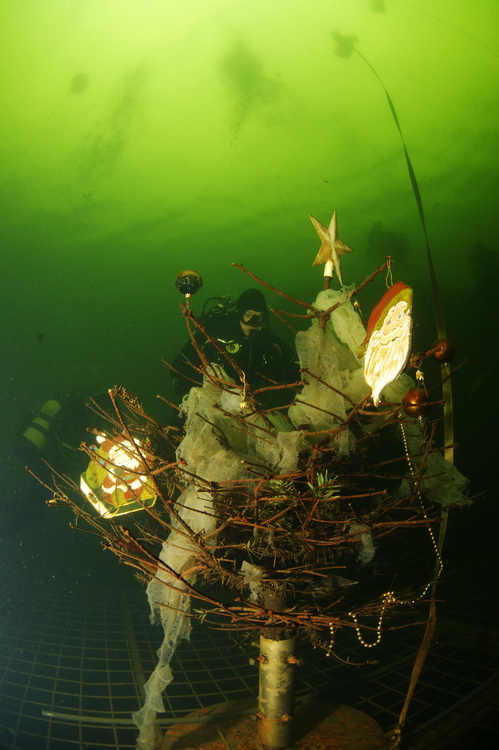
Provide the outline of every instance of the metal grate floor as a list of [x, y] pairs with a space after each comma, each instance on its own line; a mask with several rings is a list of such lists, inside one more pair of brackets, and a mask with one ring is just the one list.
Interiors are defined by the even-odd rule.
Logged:
[[[137, 732], [129, 717], [141, 705], [141, 687], [155, 664], [155, 652], [161, 641], [161, 630], [149, 623], [144, 587], [132, 578], [126, 588], [64, 587], [59, 584], [20, 587], [18, 578], [5, 585], [1, 619], [0, 672], [0, 749], [5, 750], [119, 749], [134, 748]], [[492, 617], [486, 606], [491, 590], [479, 577], [463, 580], [462, 574], [441, 585], [437, 632], [409, 712], [405, 737], [408, 750], [496, 748], [499, 736], [499, 630], [491, 627]], [[377, 662], [360, 668], [342, 664], [303, 644], [301, 654], [305, 662], [298, 675], [300, 693], [312, 692], [362, 709], [388, 730], [397, 722], [423, 629], [411, 628], [386, 634], [377, 650], [357, 648], [358, 662], [373, 658]], [[191, 641], [182, 643], [172, 665], [175, 679], [165, 694], [165, 707], [169, 718], [212, 704], [257, 695], [258, 670], [247, 661], [257, 653], [254, 645], [241, 646], [232, 641], [230, 635], [195, 623]], [[44, 711], [67, 717], [46, 717]]]

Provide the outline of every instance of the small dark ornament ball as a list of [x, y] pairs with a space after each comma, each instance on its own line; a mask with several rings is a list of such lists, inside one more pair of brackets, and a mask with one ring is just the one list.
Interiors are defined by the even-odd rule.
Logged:
[[435, 342], [432, 353], [434, 358], [437, 362], [442, 364], [450, 362], [454, 358], [455, 354], [455, 346], [450, 340], [446, 339], [440, 339]]
[[189, 269], [185, 269], [176, 276], [175, 285], [178, 291], [185, 296], [189, 297], [197, 292], [201, 288], [203, 283], [201, 275], [197, 271]]
[[416, 418], [423, 416], [429, 408], [429, 398], [424, 387], [416, 386], [407, 391], [402, 398], [402, 406], [406, 414], [411, 417]]

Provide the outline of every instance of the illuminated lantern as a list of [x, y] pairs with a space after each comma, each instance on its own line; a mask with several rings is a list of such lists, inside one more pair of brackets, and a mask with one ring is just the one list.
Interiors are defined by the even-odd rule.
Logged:
[[450, 340], [446, 339], [440, 339], [435, 342], [433, 347], [432, 352], [434, 359], [438, 362], [442, 364], [450, 362], [454, 358], [455, 354], [455, 346]]
[[95, 456], [84, 473], [80, 477], [80, 487], [85, 497], [102, 517], [109, 518], [141, 510], [153, 506], [156, 500], [156, 489], [142, 458], [152, 461], [152, 455], [148, 449], [149, 445], [148, 440], [142, 442], [137, 438], [133, 438], [133, 442], [126, 436], [122, 435], [112, 438], [100, 433], [96, 439], [98, 446], [92, 446]]
[[197, 271], [189, 269], [185, 269], [176, 276], [175, 283], [177, 290], [187, 298], [189, 298], [201, 288], [203, 283], [201, 275]]
[[412, 330], [412, 289], [401, 282], [397, 282], [386, 292], [374, 308], [369, 318], [366, 336], [359, 349], [358, 356], [362, 357], [365, 352], [364, 377], [366, 382], [372, 389], [372, 396], [375, 407], [379, 404], [381, 391], [388, 385], [395, 380], [405, 367], [409, 356]]
[[408, 416], [416, 418], [423, 416], [429, 408], [429, 397], [424, 387], [416, 386], [407, 391], [402, 398], [402, 405], [405, 412]]

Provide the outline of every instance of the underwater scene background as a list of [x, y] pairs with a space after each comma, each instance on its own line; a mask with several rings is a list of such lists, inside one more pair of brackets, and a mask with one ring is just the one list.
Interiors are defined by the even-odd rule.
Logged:
[[[41, 404], [78, 390], [94, 396], [119, 383], [135, 394], [160, 422], [171, 416], [156, 394], [173, 399], [169, 372], [161, 360], [172, 360], [187, 338], [174, 279], [183, 268], [196, 268], [205, 283], [191, 303], [196, 313], [210, 296], [237, 295], [253, 283], [230, 264], [237, 262], [289, 295], [311, 301], [322, 286], [322, 267], [311, 268], [319, 244], [309, 213], [326, 225], [336, 209], [340, 238], [355, 250], [341, 262], [345, 285], [358, 284], [391, 254], [394, 278], [414, 287], [414, 350], [428, 350], [437, 336], [425, 241], [404, 151], [409, 154], [420, 191], [448, 334], [457, 346], [456, 362], [471, 359], [454, 378], [456, 464], [470, 479], [470, 495], [485, 494], [451, 520], [447, 544], [454, 569], [482, 560], [482, 576], [493, 581], [498, 567], [492, 552], [497, 534], [496, 473], [498, 442], [494, 424], [497, 363], [497, 242], [498, 8], [493, 0], [469, 3], [452, 0], [210, 0], [5, 0], [0, 5], [0, 202], [0, 301], [1, 495], [5, 524], [0, 523], [2, 581], [58, 582], [72, 586], [106, 580], [117, 586], [130, 582], [130, 572], [102, 553], [97, 539], [69, 530], [70, 512], [45, 507], [25, 478], [25, 457], [17, 453], [18, 439]], [[365, 319], [386, 287], [381, 276], [359, 298]], [[291, 344], [290, 333], [275, 320], [271, 328]], [[439, 380], [436, 367], [426, 377]]]

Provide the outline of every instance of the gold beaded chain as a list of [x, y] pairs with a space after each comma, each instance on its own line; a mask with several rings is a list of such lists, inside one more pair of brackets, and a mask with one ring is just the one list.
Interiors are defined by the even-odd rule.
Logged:
[[[404, 600], [396, 597], [394, 591], [387, 591], [382, 596], [382, 602], [378, 622], [376, 629], [376, 639], [371, 643], [366, 642], [362, 636], [357, 614], [348, 611], [348, 616], [352, 618], [355, 628], [357, 637], [361, 645], [367, 648], [372, 648], [376, 646], [380, 643], [382, 636], [382, 625], [385, 612], [390, 604], [408, 605], [412, 605], [423, 599], [429, 590], [438, 580], [442, 573], [444, 566], [439, 547], [434, 533], [429, 521], [416, 477], [416, 473], [410, 455], [404, 424], [400, 421], [404, 450], [406, 458], [416, 494], [418, 498], [430, 537], [437, 561], [436, 569], [434, 577], [426, 584], [419, 595], [413, 599]], [[327, 658], [331, 655], [333, 650], [335, 626], [333, 622], [329, 622], [330, 640], [326, 652]], [[421, 417], [419, 417], [420, 422], [422, 423]]]
[[334, 638], [335, 630], [333, 622], [329, 622], [330, 639], [329, 644], [326, 650], [326, 657], [330, 657], [333, 650], [334, 642]]
[[[434, 533], [429, 521], [418, 484], [416, 479], [416, 475], [412, 461], [410, 456], [405, 428], [400, 415], [399, 416], [405, 454], [411, 476], [418, 499], [422, 510], [423, 516], [427, 524], [427, 527], [435, 554], [437, 562], [434, 578], [427, 583], [419, 597], [413, 601], [417, 601], [424, 597], [432, 585], [438, 581], [443, 571], [444, 565], [439, 547]], [[418, 417], [419, 421], [423, 425], [422, 417]], [[406, 603], [402, 601], [399, 603]]]

